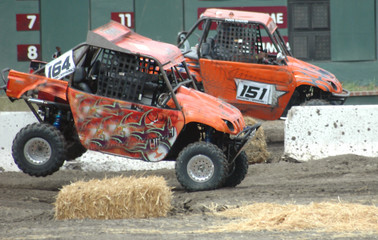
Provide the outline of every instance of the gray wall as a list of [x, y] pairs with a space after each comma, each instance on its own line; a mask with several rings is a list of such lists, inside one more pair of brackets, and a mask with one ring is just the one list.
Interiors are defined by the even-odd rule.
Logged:
[[70, 49], [79, 43], [84, 42], [85, 41], [87, 32], [89, 28], [89, 0], [79, 0], [81, 1], [73, 0], [40, 0], [41, 26], [41, 37], [42, 59], [46, 61], [51, 61], [56, 46], [60, 46], [62, 50], [62, 53]]
[[351, 61], [372, 60], [376, 60], [376, 43], [375, 6], [375, 0], [330, 0], [331, 20], [331, 57], [332, 61]]

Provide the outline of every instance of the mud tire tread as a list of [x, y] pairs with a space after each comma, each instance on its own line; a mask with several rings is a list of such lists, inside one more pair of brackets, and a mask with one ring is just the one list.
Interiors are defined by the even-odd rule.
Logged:
[[[29, 175], [38, 177], [50, 175], [58, 170], [63, 165], [66, 152], [65, 151], [65, 140], [62, 133], [52, 125], [45, 123], [34, 123], [28, 125], [20, 130], [16, 135], [12, 145], [12, 155], [17, 166], [25, 173], [29, 174]], [[24, 147], [27, 141], [34, 137], [40, 137], [46, 140], [50, 145], [52, 152], [50, 159], [42, 165], [34, 165], [26, 160], [24, 153]]]
[[[223, 186], [227, 176], [228, 170], [228, 163], [226, 158], [222, 151], [215, 145], [210, 143], [202, 142], [196, 142], [191, 144], [190, 144], [181, 151], [176, 161], [175, 167], [176, 175], [177, 179], [182, 186], [188, 191], [196, 191], [211, 190], [216, 189]], [[212, 161], [214, 165], [214, 175], [208, 181], [199, 183], [192, 180], [189, 176], [187, 172], [187, 166], [191, 158], [198, 154], [202, 154], [208, 156]]]
[[[243, 151], [242, 151], [235, 160], [235, 168], [232, 173], [232, 174], [227, 177], [225, 182], [224, 187], [234, 187], [240, 184], [244, 179], [248, 172], [248, 168], [249, 166], [248, 162], [248, 158], [245, 152]], [[228, 167], [231, 169], [232, 167], [233, 166]]]

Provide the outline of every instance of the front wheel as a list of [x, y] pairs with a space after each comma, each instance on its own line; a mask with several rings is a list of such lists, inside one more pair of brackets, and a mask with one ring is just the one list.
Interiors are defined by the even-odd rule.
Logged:
[[51, 125], [44, 123], [35, 123], [26, 126], [17, 134], [13, 142], [12, 149], [12, 154], [15, 162], [22, 171], [32, 176], [47, 176], [57, 171], [63, 165], [65, 156], [65, 141], [61, 132]]
[[234, 187], [241, 183], [244, 179], [247, 174], [249, 165], [248, 162], [248, 158], [245, 152], [243, 150], [229, 167], [230, 174], [229, 175], [226, 179], [226, 181], [224, 185], [226, 187]]
[[222, 186], [226, 179], [228, 171], [228, 165], [226, 157], [220, 149], [213, 144], [204, 142], [197, 142], [189, 145], [181, 151], [176, 161], [175, 167], [177, 179], [184, 188], [189, 191], [195, 191], [210, 190], [218, 188]]

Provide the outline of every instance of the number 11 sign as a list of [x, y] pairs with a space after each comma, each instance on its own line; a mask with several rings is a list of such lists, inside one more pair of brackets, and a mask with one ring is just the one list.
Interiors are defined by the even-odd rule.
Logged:
[[129, 28], [134, 28], [134, 13], [132, 12], [111, 12], [111, 19], [122, 24], [123, 25]]

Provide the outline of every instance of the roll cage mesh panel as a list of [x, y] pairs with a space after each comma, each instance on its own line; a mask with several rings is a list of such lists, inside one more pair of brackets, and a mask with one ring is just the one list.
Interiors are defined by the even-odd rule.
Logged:
[[216, 60], [220, 60], [242, 62], [252, 62], [254, 56], [262, 51], [262, 43], [260, 29], [260, 25], [251, 23], [240, 23], [220, 22], [217, 28], [217, 33], [214, 39], [212, 50], [211, 57]]
[[104, 49], [98, 60], [100, 63], [97, 86], [97, 92], [96, 94], [107, 97], [130, 101], [138, 101], [142, 100], [144, 90], [146, 87], [151, 88], [157, 87], [159, 69], [156, 63], [153, 59], [114, 51], [106, 49]]

